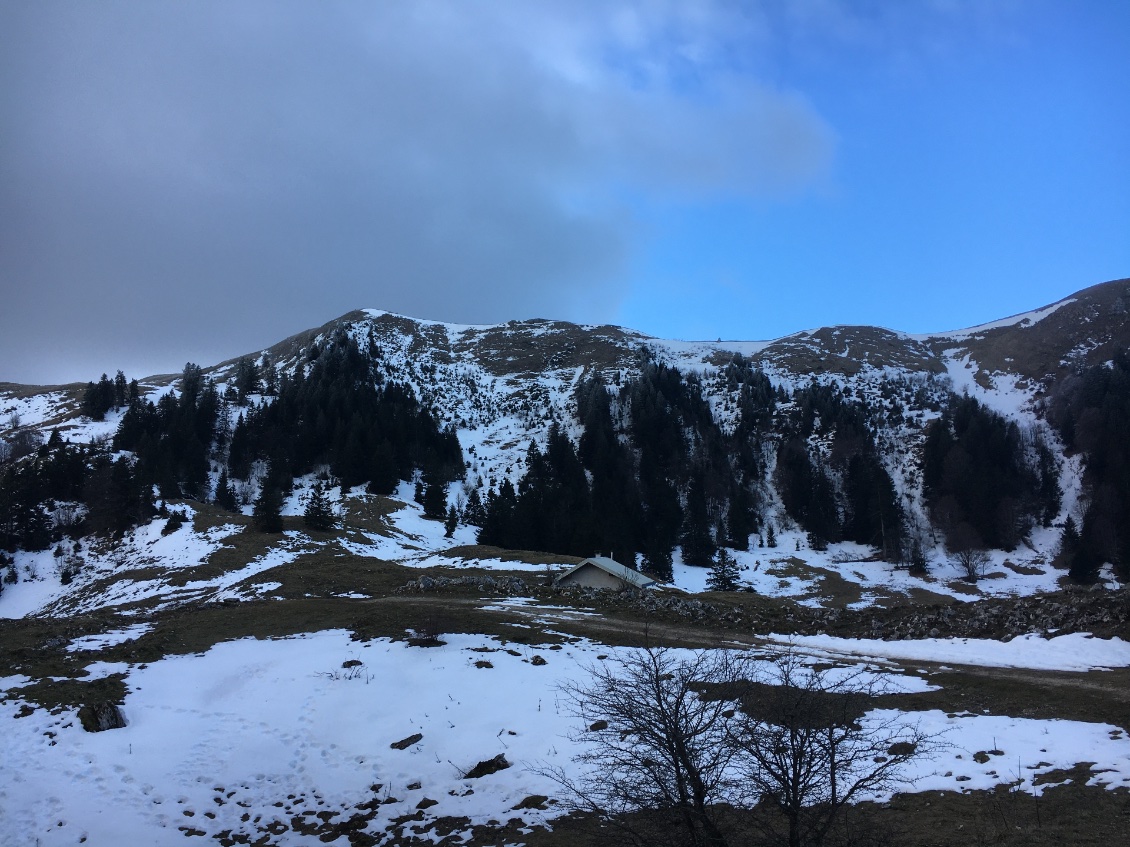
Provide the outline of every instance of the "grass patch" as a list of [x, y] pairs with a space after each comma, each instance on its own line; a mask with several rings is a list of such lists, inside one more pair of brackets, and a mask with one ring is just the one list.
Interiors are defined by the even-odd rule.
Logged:
[[1042, 575], [1047, 572], [1044, 568], [1015, 564], [1009, 560], [1005, 560], [1002, 564], [1004, 567], [1019, 575], [1036, 576]]
[[73, 707], [102, 702], [121, 703], [126, 696], [125, 673], [116, 673], [102, 678], [90, 680], [76, 679], [41, 679], [14, 692], [19, 699], [36, 704], [54, 712], [64, 708]]
[[[914, 694], [895, 695], [898, 707], [914, 710], [941, 709], [948, 711], [966, 711], [1035, 719], [1062, 719], [1113, 724], [1130, 731], [1130, 669], [1081, 673], [1038, 671], [1004, 668], [968, 667], [929, 674], [929, 682], [941, 686], [941, 690]], [[907, 663], [899, 663], [906, 667], [915, 667]]]
[[961, 579], [956, 579], [944, 583], [949, 590], [955, 593], [973, 596], [979, 596], [981, 593], [975, 583], [971, 583]]
[[378, 495], [356, 495], [343, 499], [342, 508], [342, 523], [345, 528], [368, 532], [389, 537], [393, 528], [388, 517], [408, 506], [402, 501]]
[[[846, 807], [842, 819], [844, 843], [884, 845], [896, 844], [902, 847], [969, 847], [973, 845], [1001, 845], [1005, 847], [1108, 847], [1125, 841], [1126, 826], [1130, 823], [1130, 793], [1124, 789], [1110, 791], [1072, 781], [1046, 790], [1038, 800], [1025, 790], [1015, 791], [1004, 785], [992, 791], [946, 792], [938, 791], [897, 795], [888, 803], [863, 803]], [[522, 842], [528, 847], [598, 847], [624, 839], [615, 822], [609, 824], [589, 814], [575, 814], [553, 820], [552, 830], [537, 828]], [[754, 834], [749, 813], [723, 810], [720, 820], [731, 844], [745, 844]], [[1089, 774], [1084, 767], [1079, 775]]]
[[168, 573], [167, 581], [170, 586], [182, 587], [191, 582], [212, 580], [225, 574], [241, 570], [255, 560], [267, 555], [275, 546], [271, 543], [283, 540], [282, 536], [253, 532], [242, 532], [225, 539], [222, 547], [211, 554], [199, 566], [179, 569]]

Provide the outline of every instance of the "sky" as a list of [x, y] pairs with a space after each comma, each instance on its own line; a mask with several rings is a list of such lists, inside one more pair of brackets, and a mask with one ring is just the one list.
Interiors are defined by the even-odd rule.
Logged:
[[414, 2], [0, 2], [0, 381], [51, 383], [93, 379], [122, 367], [130, 377], [179, 370], [187, 360], [205, 365], [258, 349], [357, 308], [379, 308], [427, 319], [480, 324], [535, 317], [622, 325], [665, 338], [769, 339], [823, 324], [874, 324], [914, 333], [961, 328], [1045, 305], [1090, 285], [1130, 274], [1130, 4], [1109, 0], [490, 0], [418, 0]]

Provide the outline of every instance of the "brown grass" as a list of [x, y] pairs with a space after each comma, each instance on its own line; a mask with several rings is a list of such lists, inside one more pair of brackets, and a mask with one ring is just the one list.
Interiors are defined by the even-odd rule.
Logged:
[[[1046, 790], [1038, 800], [1025, 790], [1015, 791], [1003, 786], [994, 791], [956, 792], [928, 792], [896, 795], [888, 804], [864, 803], [846, 808], [843, 826], [856, 836], [851, 843], [919, 847], [1063, 847], [1107, 847], [1125, 842], [1126, 825], [1130, 822], [1130, 792], [1122, 788], [1114, 791], [1082, 785], [1091, 772], [1083, 767], [1070, 773], [1069, 781]], [[552, 831], [538, 828], [523, 842], [530, 847], [597, 847], [622, 842], [623, 836], [614, 825], [601, 822], [591, 816], [578, 814], [554, 820]], [[722, 813], [721, 819], [732, 844], [760, 843], [751, 830], [749, 813]]]

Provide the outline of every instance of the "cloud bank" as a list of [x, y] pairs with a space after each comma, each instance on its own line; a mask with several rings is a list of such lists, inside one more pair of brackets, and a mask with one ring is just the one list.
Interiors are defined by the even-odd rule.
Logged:
[[0, 277], [4, 306], [0, 326], [0, 380], [86, 379], [113, 367], [174, 369], [190, 357], [205, 362], [246, 351], [354, 308], [375, 307], [442, 320], [488, 322], [541, 315], [597, 321], [614, 317], [638, 234], [638, 204], [789, 195], [826, 174], [834, 146], [829, 128], [799, 93], [770, 85], [752, 71], [768, 40], [764, 21], [744, 7], [722, 3], [426, 2], [406, 3], [11, 3], [0, 12], [0, 105], [7, 125], [0, 149]]

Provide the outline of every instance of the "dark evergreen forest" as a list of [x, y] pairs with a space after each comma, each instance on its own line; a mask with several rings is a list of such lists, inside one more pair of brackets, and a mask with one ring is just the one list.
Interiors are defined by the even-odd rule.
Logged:
[[1094, 366], [1063, 382], [1048, 409], [1049, 420], [1058, 428], [1068, 450], [1080, 452], [1084, 458], [1084, 510], [1080, 529], [1073, 517], [1064, 529], [1061, 555], [1073, 578], [1081, 582], [1094, 582], [1102, 563], [1112, 562], [1123, 579], [1130, 578], [1130, 355], [1122, 353], [1108, 366]]
[[923, 452], [923, 472], [925, 495], [935, 524], [945, 535], [947, 546], [954, 551], [990, 548], [1012, 550], [1037, 521], [1048, 526], [1059, 510], [1060, 492], [1057, 466], [1050, 448], [1038, 437], [1025, 438], [1016, 424], [989, 410], [972, 397], [954, 397], [942, 416], [928, 429]]
[[757, 483], [762, 474], [759, 433], [770, 421], [777, 398], [766, 376], [739, 359], [729, 365], [730, 375], [740, 386], [741, 407], [737, 432], [726, 436], [718, 426], [703, 395], [699, 377], [650, 360], [644, 360], [639, 377], [613, 391], [598, 374], [579, 386], [576, 395], [578, 420], [583, 431], [576, 447], [555, 423], [544, 454], [532, 443], [527, 454], [528, 470], [515, 489], [507, 482], [488, 494], [479, 541], [485, 543], [578, 555], [609, 554], [619, 561], [633, 562], [640, 553], [647, 568], [661, 577], [670, 578], [674, 547], [682, 545], [685, 562], [709, 567], [720, 542], [746, 550], [750, 535], [757, 531]]
[[[815, 385], [797, 391], [791, 399], [739, 356], [726, 367], [725, 378], [739, 393], [738, 416], [732, 432], [723, 432], [712, 415], [698, 377], [652, 361], [645, 362], [638, 377], [613, 392], [598, 376], [579, 387], [576, 400], [582, 435], [576, 448], [556, 424], [544, 455], [532, 444], [528, 454], [528, 471], [515, 490], [508, 482], [488, 495], [480, 542], [578, 555], [602, 552], [629, 563], [640, 553], [645, 567], [662, 578], [670, 578], [674, 547], [681, 546], [684, 563], [711, 567], [720, 546], [746, 550], [753, 535], [762, 532], [765, 446], [778, 443], [775, 481], [789, 516], [808, 531], [810, 543], [819, 548], [845, 538], [877, 547], [891, 561], [903, 560], [906, 532], [892, 481], [881, 463], [861, 404], [845, 400], [837, 389]], [[813, 436], [834, 438], [832, 459], [843, 486], [838, 486], [808, 443]]]
[[[815, 384], [795, 391], [792, 411], [780, 425], [782, 436], [777, 452], [776, 484], [787, 513], [808, 532], [810, 545], [821, 550], [830, 542], [849, 540], [878, 548], [884, 560], [901, 563], [908, 553], [905, 521], [892, 480], [880, 460], [874, 437], [871, 411], [861, 402], [847, 398], [841, 389]], [[809, 446], [812, 439], [830, 441], [829, 466]]]
[[[269, 363], [238, 362], [231, 390], [223, 396], [197, 365], [189, 363], [182, 372], [179, 394], [170, 391], [154, 401], [139, 396], [137, 382], [127, 383], [120, 371], [114, 381], [105, 377], [88, 385], [83, 400], [83, 412], [98, 420], [113, 408], [126, 409], [111, 443], [69, 444], [55, 432], [50, 439], [4, 469], [0, 482], [0, 545], [5, 549], [44, 549], [64, 536], [119, 534], [155, 515], [154, 489], [161, 498], [212, 500], [232, 510], [237, 506], [230, 481], [249, 478], [258, 468], [263, 506], [276, 508], [295, 477], [328, 466], [344, 485], [367, 485], [373, 493], [391, 494], [400, 480], [410, 480], [419, 472], [436, 489], [463, 475], [463, 459], [454, 430], [441, 428], [432, 414], [418, 404], [410, 388], [382, 380], [378, 362], [343, 333], [316, 349], [295, 376], [277, 378]], [[232, 403], [243, 406], [232, 428], [229, 409]], [[251, 405], [248, 398], [261, 392], [273, 395]], [[56, 509], [59, 503], [84, 505], [83, 509]], [[217, 485], [211, 482], [216, 467], [220, 472]]]

